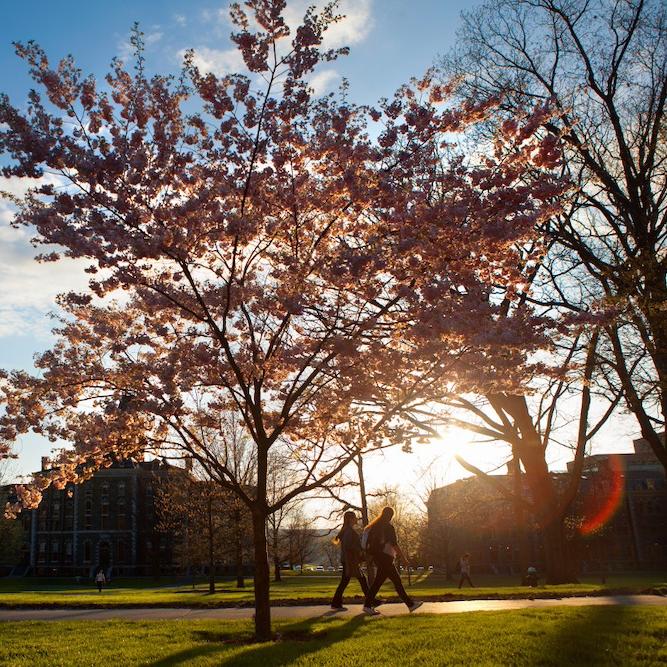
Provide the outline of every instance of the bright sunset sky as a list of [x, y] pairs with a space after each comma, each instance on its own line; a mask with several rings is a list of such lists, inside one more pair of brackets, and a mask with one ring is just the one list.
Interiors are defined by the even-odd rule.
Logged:
[[[54, 61], [71, 52], [84, 73], [91, 72], [102, 78], [112, 57], [128, 55], [127, 35], [134, 21], [138, 21], [145, 34], [148, 71], [178, 72], [184, 49], [195, 48], [200, 67], [219, 73], [238, 70], [240, 57], [230, 46], [226, 4], [196, 0], [119, 0], [112, 2], [70, 1], [65, 12], [62, 4], [38, 0], [31, 2], [4, 2], [0, 27], [0, 92], [8, 93], [14, 104], [23, 105], [30, 82], [24, 65], [14, 54], [11, 41], [35, 39]], [[412, 76], [420, 76], [453, 42], [461, 11], [479, 2], [456, 0], [345, 0], [340, 9], [348, 18], [335, 28], [327, 44], [333, 47], [350, 45], [351, 55], [322, 67], [311, 83], [319, 93], [335, 88], [343, 76], [350, 80], [350, 97], [355, 102], [372, 103], [382, 96], [389, 96]], [[66, 263], [36, 265], [27, 232], [10, 229], [11, 209], [0, 201], [0, 368], [30, 368], [33, 354], [49, 347], [51, 322], [46, 315], [55, 308], [54, 295], [85, 283], [80, 268]], [[496, 445], [467, 445], [475, 439], [468, 433], [454, 430], [444, 434], [443, 440], [415, 448], [415, 455], [394, 451], [367, 466], [370, 485], [401, 484], [409, 488], [417, 483], [424, 468], [434, 460], [433, 475], [443, 483], [468, 474], [453, 460], [454, 453], [462, 453], [472, 462], [489, 470], [502, 463], [504, 451]], [[636, 430], [633, 423], [622, 419], [603, 431], [594, 444], [599, 451], [627, 450]], [[39, 457], [49, 450], [33, 438], [23, 438], [17, 471], [25, 473], [38, 467]], [[288, 0], [288, 9], [293, 16], [302, 14], [309, 1]], [[551, 458], [556, 467], [563, 468], [568, 453], [556, 453]], [[0, 179], [0, 189], [17, 189], [17, 184]]]

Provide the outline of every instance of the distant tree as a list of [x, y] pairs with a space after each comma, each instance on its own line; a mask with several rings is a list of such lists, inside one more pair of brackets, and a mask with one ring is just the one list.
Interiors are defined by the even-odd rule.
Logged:
[[[20, 522], [5, 518], [4, 516], [0, 515], [0, 564], [5, 565], [15, 565], [20, 562], [24, 528]], [[13, 489], [10, 485], [13, 476], [14, 470], [11, 459], [0, 459], [0, 503], [4, 504], [9, 500], [13, 493]]]
[[409, 498], [405, 492], [400, 491], [397, 487], [386, 486], [374, 491], [370, 505], [370, 513], [372, 517], [377, 516], [384, 506], [391, 506], [394, 510], [394, 516], [392, 522], [395, 528], [399, 544], [407, 562], [402, 564], [406, 567], [408, 575], [408, 584], [412, 585], [412, 574], [420, 556], [423, 551], [422, 540], [427, 519], [425, 514], [419, 510], [416, 504]]
[[303, 574], [305, 565], [314, 552], [316, 538], [314, 530], [314, 520], [306, 515], [302, 507], [300, 507], [291, 513], [285, 531], [290, 563], [292, 567], [299, 565], [300, 574]]
[[[267, 517], [267, 534], [269, 555], [273, 563], [274, 571], [274, 581], [281, 582], [281, 568], [283, 563], [289, 561], [290, 552], [286, 528], [291, 516], [297, 511], [300, 503], [299, 499], [295, 498], [289, 502], [281, 505]], [[271, 453], [268, 469], [267, 496], [271, 504], [285, 495], [299, 477], [294, 467], [294, 463], [287, 455], [281, 454], [279, 450]]]
[[161, 485], [156, 494], [157, 506], [160, 518], [159, 527], [162, 531], [172, 534], [177, 541], [175, 552], [180, 564], [188, 569], [199, 567], [207, 569], [209, 582], [209, 593], [215, 593], [216, 568], [229, 554], [229, 538], [232, 532], [229, 528], [230, 511], [228, 505], [228, 499], [219, 486], [206, 480], [199, 480], [184, 474]]

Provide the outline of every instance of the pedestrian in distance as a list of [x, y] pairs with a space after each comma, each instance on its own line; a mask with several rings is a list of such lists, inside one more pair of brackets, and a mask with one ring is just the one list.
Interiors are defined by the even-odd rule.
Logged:
[[392, 582], [399, 596], [412, 613], [424, 603], [412, 599], [405, 590], [398, 571], [394, 563], [396, 557], [408, 567], [408, 561], [404, 556], [398, 544], [395, 530], [391, 522], [395, 511], [390, 507], [385, 507], [380, 514], [365, 528], [367, 549], [373, 558], [377, 569], [375, 579], [366, 596], [363, 611], [369, 615], [379, 615], [378, 611], [373, 608], [374, 599], [384, 582], [388, 579]]
[[95, 580], [98, 590], [98, 592], [102, 592], [103, 585], [106, 583], [106, 579], [104, 573], [102, 569], [100, 569], [97, 574], [95, 578]]
[[460, 579], [458, 587], [460, 590], [465, 580], [467, 581], [471, 587], [475, 587], [470, 577], [470, 553], [465, 553], [460, 559], [459, 563], [460, 573]]
[[341, 562], [343, 569], [340, 582], [337, 588], [331, 603], [331, 610], [344, 611], [343, 603], [343, 594], [352, 577], [356, 578], [360, 584], [365, 597], [368, 593], [368, 584], [366, 578], [360, 568], [360, 563], [363, 555], [360, 538], [355, 529], [357, 518], [354, 512], [348, 510], [344, 515], [342, 529], [334, 539], [334, 543], [340, 545], [341, 553]]

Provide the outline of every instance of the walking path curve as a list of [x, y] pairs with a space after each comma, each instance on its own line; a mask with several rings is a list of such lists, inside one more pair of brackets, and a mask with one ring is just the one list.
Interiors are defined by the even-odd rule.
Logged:
[[[193, 609], [183, 608], [83, 609], [38, 609], [0, 610], [0, 621], [54, 620], [101, 620], [118, 619], [135, 621], [144, 620], [213, 619], [224, 620], [253, 618], [253, 608], [238, 608]], [[620, 595], [616, 596], [574, 597], [551, 599], [477, 600], [442, 602], [427, 602], [415, 613], [441, 614], [480, 611], [537, 608], [612, 605], [653, 606], [667, 607], [667, 597], [655, 595]], [[335, 612], [325, 605], [271, 607], [273, 619], [302, 619], [333, 615], [349, 617], [362, 613], [361, 604], [348, 605], [346, 611]], [[405, 615], [409, 613], [404, 605], [399, 603], [383, 604], [378, 610], [385, 616]]]

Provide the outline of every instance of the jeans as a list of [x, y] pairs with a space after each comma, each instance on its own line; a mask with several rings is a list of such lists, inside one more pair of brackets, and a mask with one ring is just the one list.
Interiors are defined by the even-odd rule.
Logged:
[[392, 557], [385, 554], [378, 554], [373, 556], [377, 569], [376, 575], [372, 585], [366, 596], [365, 602], [365, 606], [371, 606], [372, 602], [383, 584], [388, 579], [392, 582], [398, 594], [403, 602], [408, 606], [412, 606], [412, 600], [405, 590], [402, 583], [400, 576], [396, 568]]
[[358, 566], [355, 568], [348, 568], [345, 564], [343, 573], [339, 584], [334, 595], [331, 605], [334, 607], [338, 607], [342, 606], [343, 594], [352, 577], [355, 576], [358, 580], [365, 596], [367, 596], [369, 590], [366, 578], [363, 573], [359, 570]]

